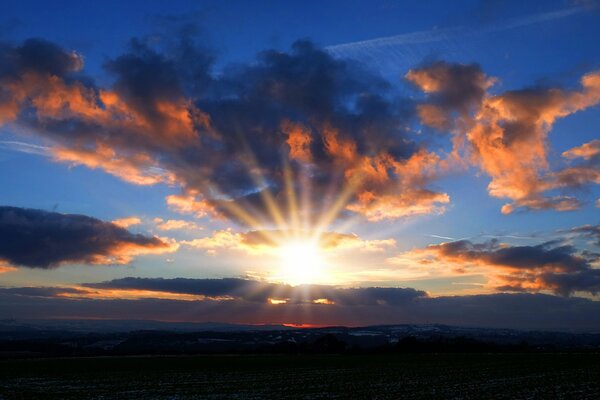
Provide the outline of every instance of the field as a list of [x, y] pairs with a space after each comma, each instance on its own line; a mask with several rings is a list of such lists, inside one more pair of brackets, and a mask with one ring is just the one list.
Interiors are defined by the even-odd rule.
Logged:
[[600, 354], [532, 353], [528, 354], [438, 354], [360, 355], [239, 356], [234, 355], [175, 357], [132, 357], [0, 360], [0, 399], [215, 399], [280, 399], [284, 398], [307, 399], [355, 398], [378, 399], [404, 399], [461, 398], [540, 399], [557, 398], [600, 399]]

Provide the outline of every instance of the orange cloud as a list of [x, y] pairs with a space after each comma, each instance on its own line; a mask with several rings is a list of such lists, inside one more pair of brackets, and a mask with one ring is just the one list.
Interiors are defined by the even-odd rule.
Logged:
[[285, 121], [282, 125], [281, 129], [287, 136], [286, 142], [289, 147], [289, 155], [291, 159], [309, 163], [312, 161], [312, 156], [310, 147], [312, 140], [312, 138], [310, 130], [301, 124]]
[[90, 168], [100, 168], [131, 183], [149, 185], [161, 182], [173, 183], [175, 179], [171, 172], [161, 171], [152, 157], [138, 149], [131, 151], [116, 150], [114, 146], [128, 141], [145, 141], [152, 145], [168, 148], [197, 145], [199, 135], [198, 128], [211, 135], [210, 118], [199, 110], [188, 100], [184, 98], [167, 101], [156, 100], [152, 107], [152, 113], [145, 112], [130, 104], [116, 92], [108, 90], [98, 90], [84, 86], [81, 82], [68, 82], [59, 76], [37, 72], [24, 72], [19, 79], [7, 83], [5, 89], [9, 94], [10, 101], [0, 103], [0, 124], [15, 120], [22, 109], [29, 105], [33, 106], [38, 119], [46, 123], [76, 119], [81, 126], [93, 126], [103, 131], [104, 135], [98, 135], [95, 142], [82, 144], [76, 141], [60, 142], [52, 150], [55, 160], [84, 165]]
[[503, 197], [513, 199], [516, 207], [540, 208], [549, 207], [562, 210], [571, 208], [562, 206], [564, 202], [558, 201], [548, 202], [540, 201], [541, 193], [556, 186], [546, 181], [541, 172], [548, 169], [547, 152], [547, 135], [556, 120], [600, 102], [600, 86], [597, 82], [600, 78], [600, 73], [593, 73], [582, 77], [583, 91], [566, 92], [556, 89], [510, 92], [486, 99], [475, 119], [475, 125], [467, 135], [473, 147], [473, 159], [493, 178], [488, 187], [490, 194], [495, 197]]
[[131, 226], [140, 224], [142, 220], [138, 217], [124, 217], [126, 218], [122, 218], [115, 220], [112, 221], [113, 224], [118, 226], [122, 228], [127, 228]]
[[562, 156], [569, 159], [579, 158], [583, 158], [584, 160], [588, 160], [599, 155], [600, 155], [600, 139], [596, 139], [584, 144], [577, 147], [572, 148], [562, 153]]
[[9, 264], [8, 262], [0, 259], [0, 274], [16, 271], [17, 269]]
[[156, 225], [159, 230], [169, 231], [172, 230], [199, 230], [203, 228], [199, 226], [196, 223], [188, 221], [182, 220], [174, 220], [170, 219], [166, 221], [160, 218], [154, 218], [153, 221], [158, 225]]
[[127, 182], [139, 185], [153, 185], [162, 182], [172, 184], [176, 181], [173, 174], [156, 166], [149, 156], [141, 152], [125, 157], [120, 156], [111, 148], [103, 144], [98, 143], [96, 147], [90, 150], [86, 149], [71, 149], [60, 147], [52, 148], [50, 151], [56, 161], [67, 163], [74, 165], [83, 165], [89, 168], [94, 169], [100, 168], [106, 172], [122, 179]]
[[473, 243], [467, 239], [428, 246], [424, 248], [410, 250], [388, 261], [409, 268], [433, 268], [440, 272], [435, 275], [459, 275], [470, 273], [485, 274], [488, 279], [488, 287], [504, 291], [552, 291], [559, 294], [568, 295], [576, 291], [589, 292], [594, 294], [600, 291], [600, 271], [591, 266], [598, 261], [598, 254], [580, 253], [573, 247], [558, 241], [548, 242], [531, 246], [514, 246], [494, 240], [482, 243]]
[[364, 215], [370, 221], [379, 221], [390, 218], [397, 218], [409, 216], [432, 214], [441, 214], [446, 210], [442, 205], [450, 202], [449, 195], [442, 193], [437, 193], [425, 190], [420, 190], [393, 195], [377, 196], [370, 192], [363, 192], [358, 197], [358, 201], [348, 206], [347, 209]]
[[359, 155], [355, 141], [345, 138], [341, 138], [338, 130], [326, 126], [323, 131], [325, 148], [338, 164], [343, 171], [348, 185], [353, 188], [355, 195], [346, 205], [344, 209], [363, 215], [370, 221], [378, 221], [386, 219], [393, 219], [422, 214], [443, 213], [445, 209], [442, 205], [450, 201], [448, 194], [435, 192], [425, 187], [439, 175], [440, 159], [437, 154], [421, 149], [413, 153], [410, 157], [403, 159], [395, 158], [384, 149], [373, 155]]
[[337, 251], [358, 250], [368, 252], [381, 252], [387, 249], [394, 248], [397, 242], [393, 239], [363, 239], [355, 234], [344, 234], [333, 232], [324, 232], [321, 236], [319, 241], [320, 245], [324, 250]]
[[63, 298], [107, 300], [116, 299], [134, 300], [145, 299], [162, 299], [186, 301], [226, 301], [234, 299], [229, 296], [210, 296], [198, 294], [179, 293], [175, 292], [149, 290], [145, 289], [128, 289], [106, 288], [91, 288], [83, 286], [74, 286], [66, 288], [62, 292], [58, 287], [54, 296]]
[[[455, 137], [453, 154], [455, 158], [459, 151], [466, 150], [470, 161], [479, 167], [492, 178], [487, 188], [491, 196], [513, 200], [502, 208], [502, 213], [510, 213], [518, 208], [539, 209], [551, 208], [560, 211], [572, 210], [579, 207], [579, 200], [568, 196], [547, 196], [545, 192], [555, 189], [581, 186], [588, 183], [600, 183], [600, 174], [596, 165], [576, 166], [553, 172], [547, 160], [548, 146], [547, 136], [556, 120], [592, 106], [600, 102], [600, 72], [593, 72], [585, 75], [580, 79], [581, 89], [568, 91], [559, 89], [530, 89], [511, 91], [492, 96], [486, 90], [494, 84], [495, 79], [487, 77], [477, 66], [472, 66], [438, 62], [429, 67], [410, 71], [405, 77], [430, 96], [418, 109], [422, 123], [440, 129], [449, 128]], [[562, 153], [565, 158], [590, 160], [598, 154], [600, 141], [593, 141]], [[460, 117], [453, 116], [452, 112], [458, 112]], [[450, 120], [456, 122], [450, 128]]]
[[98, 265], [125, 265], [130, 263], [136, 257], [142, 255], [155, 255], [175, 252], [179, 249], [179, 245], [174, 239], [155, 237], [151, 244], [141, 244], [124, 242], [120, 243], [116, 243], [105, 252], [101, 254], [93, 254], [87, 257], [85, 261], [86, 263]]
[[211, 203], [203, 199], [198, 199], [197, 192], [190, 191], [189, 194], [177, 195], [170, 195], [166, 197], [167, 204], [172, 210], [186, 214], [192, 214], [199, 218], [209, 215], [216, 217], [221, 215]]

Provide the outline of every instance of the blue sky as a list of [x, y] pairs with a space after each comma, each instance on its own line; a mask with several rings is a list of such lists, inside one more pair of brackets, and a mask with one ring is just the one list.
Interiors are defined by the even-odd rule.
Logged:
[[[0, 36], [6, 55], [25, 51], [28, 38], [43, 39], [43, 46], [56, 46], [74, 64], [83, 60], [83, 67], [67, 67], [58, 78], [68, 86], [87, 89], [102, 103], [99, 114], [111, 108], [101, 92], [113, 93], [130, 116], [147, 101], [153, 104], [148, 121], [165, 111], [166, 100], [190, 113], [204, 113], [212, 122], [194, 130], [195, 134], [224, 136], [239, 129], [247, 136], [257, 127], [246, 122], [246, 113], [230, 114], [228, 99], [246, 100], [263, 86], [246, 89], [247, 81], [264, 79], [262, 85], [297, 74], [285, 83], [308, 94], [301, 100], [293, 99], [277, 124], [288, 139], [293, 184], [299, 198], [308, 190], [301, 176], [306, 173], [319, 197], [328, 193], [316, 177], [325, 172], [338, 198], [343, 191], [333, 183], [343, 175], [349, 180], [361, 161], [389, 163], [385, 184], [361, 182], [327, 227], [306, 223], [317, 250], [298, 232], [272, 243], [257, 242], [250, 232], [287, 231], [294, 217], [249, 223], [219, 202], [225, 197], [252, 215], [252, 195], [265, 187], [231, 171], [225, 161], [203, 162], [184, 149], [170, 150], [167, 133], [184, 127], [151, 128], [149, 143], [137, 146], [137, 139], [121, 139], [119, 128], [139, 134], [139, 126], [114, 128], [115, 114], [109, 124], [103, 116], [70, 137], [64, 132], [90, 116], [67, 105], [69, 112], [44, 111], [31, 94], [18, 104], [18, 115], [0, 122], [0, 205], [66, 215], [82, 214], [108, 223], [126, 218], [139, 219], [121, 226], [129, 232], [169, 243], [159, 252], [151, 242], [127, 241], [142, 247], [114, 262], [121, 253], [100, 254], [110, 260], [96, 263], [99, 253], [36, 265], [18, 264], [11, 248], [0, 254], [0, 281], [3, 286], [73, 286], [128, 277], [159, 278], [245, 278], [292, 284], [326, 284], [357, 287], [408, 287], [426, 291], [429, 296], [491, 294], [498, 292], [526, 292], [597, 299], [597, 240], [593, 228], [598, 224], [598, 149], [600, 88], [582, 83], [599, 72], [600, 7], [593, 1], [544, 1], [534, 2], [436, 1], [410, 2], [385, 0], [312, 2], [234, 1], [55, 2], [51, 5], [33, 1], [8, 2], [1, 7]], [[152, 54], [180, 72], [187, 62], [177, 56], [183, 31], [191, 27], [196, 59], [205, 56], [212, 60], [203, 72], [211, 83], [198, 95], [187, 77], [175, 76], [183, 95], [173, 95], [151, 75], [143, 75], [157, 99], [130, 99], [141, 83], [131, 59]], [[362, 111], [361, 121], [380, 118], [375, 128], [363, 121], [350, 136], [361, 153], [340, 173], [332, 171], [343, 155], [335, 154], [328, 129], [337, 129], [340, 138], [360, 106], [355, 100], [368, 97], [384, 108]], [[249, 141], [277, 201], [285, 198], [282, 163], [269, 164], [279, 151], [268, 149], [279, 132]], [[306, 112], [304, 107], [328, 107], [318, 98], [330, 94], [317, 85], [304, 87], [301, 81], [323, 62], [332, 68], [334, 79], [355, 79], [360, 88], [335, 82], [335, 110]], [[291, 242], [316, 265], [312, 275], [290, 272], [285, 258]], [[506, 248], [560, 259], [523, 269], [523, 260], [503, 259]], [[128, 167], [138, 174], [172, 173], [176, 180], [140, 185], [125, 177]], [[577, 265], [577, 279], [587, 283], [565, 287], [546, 275], [558, 267], [561, 280], [576, 267], [559, 264], [567, 258]], [[501, 151], [484, 143], [498, 125], [508, 143], [510, 134], [525, 138]], [[116, 170], [104, 159], [92, 166], [83, 151], [91, 148], [98, 154], [107, 149], [113, 158], [124, 156]], [[422, 111], [432, 106], [450, 121], [444, 128], [426, 119]], [[171, 202], [183, 198], [200, 208], [208, 200], [213, 211], [191, 212]], [[268, 50], [302, 64], [300, 72], [277, 55], [269, 62], [259, 55]], [[529, 111], [552, 116], [550, 124], [529, 120]], [[299, 39], [313, 42], [309, 51], [291, 47]], [[205, 168], [213, 181], [200, 179], [193, 171]], [[260, 95], [252, 107], [250, 113], [263, 113]], [[130, 45], [131, 38], [140, 38], [141, 54]], [[200, 151], [207, 160], [228, 145], [219, 144], [213, 154]], [[583, 156], [566, 156], [571, 149], [590, 151]], [[379, 139], [385, 142], [384, 148], [365, 150]], [[418, 149], [437, 157], [437, 161], [422, 159]], [[214, 196], [212, 184], [224, 190], [223, 197]], [[315, 149], [316, 137], [322, 137], [325, 149]], [[524, 173], [521, 169], [536, 169], [536, 180]], [[299, 136], [295, 155], [290, 131]], [[321, 151], [335, 160], [316, 161]], [[163, 223], [178, 220], [176, 228], [166, 229]], [[162, 150], [150, 141], [161, 135]], [[511, 203], [514, 212], [501, 212], [503, 205]], [[542, 151], [543, 163], [531, 154]], [[264, 204], [256, 206], [267, 213], [272, 209]], [[27, 70], [16, 81], [24, 83]], [[316, 197], [328, 208], [327, 198]], [[478, 128], [486, 133], [477, 140]]]

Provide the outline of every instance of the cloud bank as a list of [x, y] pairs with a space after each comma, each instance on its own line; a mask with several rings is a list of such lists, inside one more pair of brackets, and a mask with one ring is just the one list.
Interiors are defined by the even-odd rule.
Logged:
[[[600, 326], [600, 303], [580, 298], [569, 298], [538, 294], [506, 294], [430, 297], [425, 292], [406, 288], [339, 288], [330, 286], [306, 285], [294, 287], [287, 285], [237, 279], [184, 279], [126, 278], [83, 286], [65, 296], [58, 288], [20, 288], [0, 289], [0, 317], [46, 318], [49, 314], [61, 319], [85, 315], [89, 318], [142, 319], [203, 322], [207, 321], [260, 324], [283, 323], [314, 325], [342, 325], [351, 326], [404, 323], [437, 323], [454, 325], [503, 328], [555, 330], [597, 330]], [[174, 298], [156, 298], [160, 291], [167, 293], [193, 294], [207, 296], [200, 299], [178, 300]], [[138, 299], [99, 297], [103, 289], [116, 296], [118, 290], [137, 291]], [[151, 293], [150, 297], [142, 295], [144, 291]], [[269, 299], [287, 300], [273, 302]]]

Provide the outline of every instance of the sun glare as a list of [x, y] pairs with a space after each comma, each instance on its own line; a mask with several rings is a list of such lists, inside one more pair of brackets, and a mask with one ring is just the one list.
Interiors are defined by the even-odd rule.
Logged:
[[317, 243], [306, 241], [297, 241], [282, 245], [279, 249], [279, 256], [281, 260], [281, 268], [282, 278], [287, 282], [291, 284], [299, 284], [314, 283], [323, 281], [325, 273], [325, 261]]

